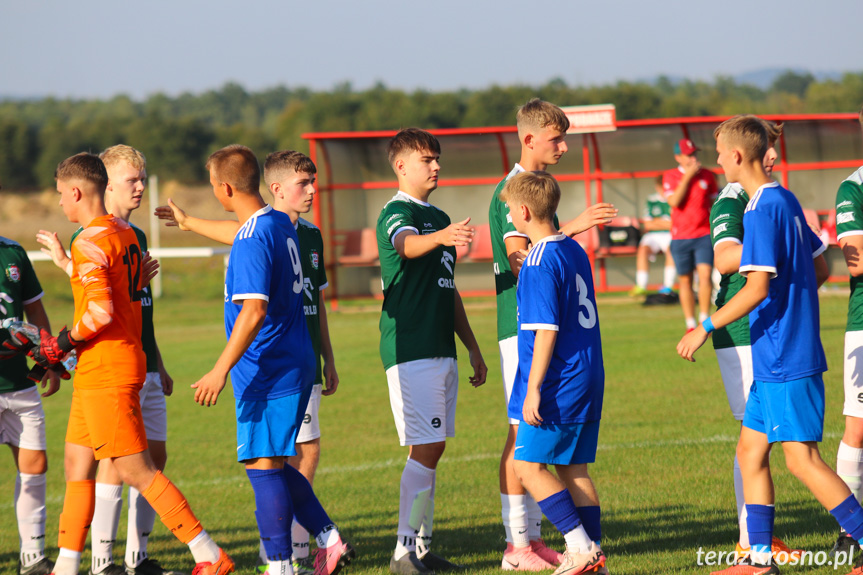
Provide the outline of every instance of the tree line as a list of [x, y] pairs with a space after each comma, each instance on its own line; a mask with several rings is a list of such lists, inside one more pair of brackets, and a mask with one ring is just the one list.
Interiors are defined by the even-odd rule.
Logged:
[[492, 86], [486, 89], [433, 92], [422, 90], [407, 92], [378, 84], [366, 90], [355, 90], [348, 82], [325, 91], [280, 86], [251, 93], [235, 82], [200, 94], [186, 93], [173, 97], [158, 93], [138, 102], [122, 94], [107, 100], [36, 99], [0, 101], [0, 182], [8, 189], [33, 189], [53, 186], [53, 171], [61, 159], [83, 150], [97, 152], [115, 143], [125, 143], [145, 151], [151, 172], [165, 179], [190, 183], [206, 181], [203, 165], [210, 152], [230, 143], [242, 143], [263, 154], [276, 149], [295, 149], [308, 152], [308, 144], [300, 135], [307, 132], [397, 129], [414, 125], [425, 129], [511, 125], [516, 108], [534, 96], [562, 105], [616, 104], [618, 119], [654, 118], [709, 115], [856, 112], [863, 101], [863, 73], [846, 73], [838, 80], [816, 80], [812, 75], [788, 71], [779, 76], [767, 90], [719, 76], [713, 81], [672, 81], [664, 76], [653, 82], [624, 82], [592, 87], [571, 86], [558, 78], [540, 86]]

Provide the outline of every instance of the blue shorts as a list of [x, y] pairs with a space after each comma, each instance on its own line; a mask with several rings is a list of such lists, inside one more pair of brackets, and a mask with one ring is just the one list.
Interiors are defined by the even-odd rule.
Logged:
[[825, 406], [825, 398], [822, 374], [785, 382], [769, 382], [755, 381], [751, 387], [742, 425], [755, 431], [766, 434], [769, 443], [789, 441], [800, 442], [822, 441]]
[[262, 457], [296, 456], [295, 442], [304, 418], [312, 389], [310, 384], [303, 392], [278, 398], [257, 401], [251, 400], [236, 399], [237, 433], [237, 458], [240, 462]]
[[[713, 265], [713, 247], [709, 234], [701, 237], [692, 239], [671, 239], [670, 251], [674, 260], [676, 270], [678, 275], [687, 275], [693, 272], [697, 264], [704, 264]], [[707, 282], [711, 279], [707, 277]]]
[[522, 422], [519, 424], [515, 447], [515, 460], [557, 465], [584, 464], [595, 462], [598, 441], [599, 421], [584, 423], [563, 425], [557, 424], [545, 424], [535, 427]]

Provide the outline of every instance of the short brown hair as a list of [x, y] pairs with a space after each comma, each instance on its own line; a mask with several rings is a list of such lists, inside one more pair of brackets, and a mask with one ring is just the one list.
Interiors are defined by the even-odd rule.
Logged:
[[264, 163], [264, 178], [267, 185], [271, 184], [284, 176], [284, 172], [291, 171], [299, 173], [316, 174], [316, 167], [310, 158], [301, 152], [290, 150], [283, 150], [269, 154]]
[[561, 191], [557, 182], [552, 175], [544, 171], [522, 172], [509, 179], [505, 185], [499, 197], [501, 201], [517, 203], [528, 206], [534, 217], [543, 222], [553, 221], [561, 196]]
[[765, 155], [768, 148], [768, 133], [763, 120], [751, 115], [738, 115], [723, 122], [714, 130], [714, 138], [718, 140], [720, 136], [724, 137], [727, 145], [739, 148], [743, 153], [744, 161], [751, 162], [757, 161], [761, 162]]
[[516, 116], [519, 138], [533, 131], [538, 131], [550, 126], [561, 133], [566, 133], [570, 126], [569, 120], [563, 111], [558, 106], [542, 100], [538, 98], [534, 98], [519, 108]]
[[146, 159], [143, 153], [133, 147], [123, 144], [118, 144], [105, 149], [100, 156], [107, 169], [110, 165], [112, 167], [121, 162], [126, 162], [137, 170], [146, 170]]
[[774, 122], [762, 119], [756, 116], [752, 116], [762, 123], [766, 131], [768, 139], [768, 147], [773, 145], [778, 141], [782, 134], [784, 125], [782, 122]]
[[259, 193], [260, 181], [260, 168], [257, 158], [250, 148], [237, 144], [222, 148], [209, 156], [205, 167], [215, 175], [217, 179], [228, 184], [237, 191], [245, 193]]
[[388, 148], [388, 161], [392, 166], [400, 156], [406, 153], [428, 151], [439, 155], [441, 152], [440, 144], [437, 138], [429, 132], [416, 128], [408, 128], [400, 131], [389, 141]]
[[55, 179], [64, 181], [81, 180], [94, 184], [103, 193], [108, 183], [108, 176], [104, 163], [99, 157], [94, 154], [86, 152], [81, 152], [62, 161], [57, 167], [55, 173]]

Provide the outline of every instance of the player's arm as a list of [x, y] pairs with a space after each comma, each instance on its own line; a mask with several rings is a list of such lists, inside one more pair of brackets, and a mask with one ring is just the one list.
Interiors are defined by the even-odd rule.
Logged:
[[[708, 318], [716, 329], [722, 328], [747, 315], [765, 300], [769, 294], [770, 271], [758, 271], [752, 270], [746, 276], [747, 280], [742, 289], [727, 303]], [[693, 355], [707, 340], [708, 334], [703, 325], [700, 325], [681, 339], [677, 347], [680, 357], [695, 362]]]
[[267, 301], [260, 299], [248, 299], [242, 301], [242, 308], [237, 318], [227, 344], [212, 370], [191, 386], [195, 391], [194, 401], [203, 406], [214, 406], [219, 395], [225, 386], [230, 369], [237, 363], [253, 342], [265, 320], [267, 308]]
[[486, 382], [487, 368], [480, 349], [469, 323], [463, 303], [457, 288], [455, 291], [455, 310], [454, 329], [459, 338], [468, 350], [470, 363], [473, 369], [473, 375], [469, 378], [469, 382], [476, 388]]
[[507, 257], [513, 274], [517, 279], [524, 260], [527, 255], [529, 242], [528, 238], [518, 235], [512, 235], [504, 238], [505, 248], [507, 253]]
[[321, 352], [323, 363], [323, 369], [324, 387], [322, 391], [322, 395], [331, 395], [335, 393], [339, 384], [339, 379], [334, 362], [334, 355], [328, 327], [328, 322], [323, 290], [320, 291], [319, 311], [321, 346]]
[[689, 188], [690, 183], [701, 167], [701, 163], [695, 158], [684, 167], [684, 171], [680, 181], [672, 193], [665, 198], [670, 207], [678, 207], [686, 198]]
[[598, 203], [589, 207], [576, 218], [562, 227], [559, 232], [572, 237], [589, 229], [597, 225], [610, 223], [611, 219], [617, 215], [618, 211], [613, 204], [607, 203]]
[[474, 228], [468, 226], [470, 217], [460, 222], [450, 224], [447, 228], [431, 234], [419, 234], [411, 229], [406, 229], [396, 235], [392, 240], [393, 245], [400, 257], [404, 259], [415, 259], [426, 255], [440, 246], [465, 246], [470, 244], [475, 233]]
[[[23, 306], [27, 321], [45, 331], [51, 334], [51, 328], [49, 320], [43, 304], [41, 298]], [[48, 397], [59, 391], [61, 378], [59, 374], [54, 370], [49, 369], [42, 378], [40, 384], [43, 390], [42, 397]]]
[[173, 392], [173, 380], [166, 370], [160, 350], [157, 343], [154, 340], [154, 345], [157, 356], [158, 367], [157, 368], [159, 374], [164, 396], [170, 396]]
[[71, 277], [73, 271], [71, 258], [67, 254], [60, 241], [57, 233], [44, 230], [39, 230], [36, 237], [38, 242], [45, 247], [40, 248], [41, 252], [49, 256], [54, 263], [58, 267]]
[[714, 265], [721, 274], [731, 274], [739, 271], [743, 245], [734, 241], [722, 241], [714, 244]]
[[167, 206], [160, 206], [155, 209], [155, 215], [160, 219], [166, 220], [166, 227], [176, 227], [184, 231], [191, 231], [209, 239], [228, 245], [232, 245], [235, 236], [240, 227], [239, 222], [232, 220], [209, 220], [190, 216], [170, 199]]
[[541, 387], [546, 375], [553, 353], [558, 333], [557, 331], [540, 329], [535, 332], [534, 348], [523, 407], [523, 414], [524, 422], [536, 426], [540, 425], [543, 421], [539, 413], [539, 409], [541, 398]]
[[843, 236], [839, 241], [839, 245], [841, 249], [851, 276], [856, 277], [863, 275], [863, 245], [863, 234], [859, 235], [851, 235]]
[[820, 288], [829, 278], [829, 267], [822, 253], [813, 259], [815, 270], [817, 286]]

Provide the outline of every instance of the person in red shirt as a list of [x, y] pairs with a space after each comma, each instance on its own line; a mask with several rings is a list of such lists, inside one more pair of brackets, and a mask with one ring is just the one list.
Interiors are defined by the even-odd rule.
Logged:
[[675, 143], [674, 156], [679, 166], [663, 173], [663, 191], [666, 199], [671, 208], [671, 244], [670, 249], [678, 273], [681, 305], [685, 317], [687, 333], [696, 327], [695, 310], [695, 297], [693, 289], [693, 273], [697, 270], [699, 278], [698, 300], [700, 309], [699, 322], [709, 317], [712, 291], [713, 252], [710, 237], [710, 210], [718, 194], [718, 188], [715, 175], [702, 167], [696, 155], [699, 150], [690, 139], [684, 138]]

